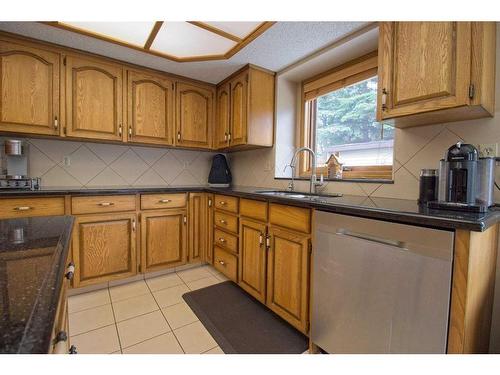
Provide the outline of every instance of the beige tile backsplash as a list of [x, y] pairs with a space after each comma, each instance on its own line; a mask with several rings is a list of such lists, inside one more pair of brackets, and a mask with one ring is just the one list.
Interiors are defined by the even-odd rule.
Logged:
[[[42, 177], [42, 187], [75, 187], [140, 186], [163, 185], [167, 186], [186, 185], [206, 185], [212, 158], [214, 154], [210, 152], [181, 150], [149, 147], [121, 145], [78, 142], [58, 140], [28, 138], [30, 154], [30, 176]], [[65, 165], [64, 160], [65, 156], [70, 158], [70, 165]]]

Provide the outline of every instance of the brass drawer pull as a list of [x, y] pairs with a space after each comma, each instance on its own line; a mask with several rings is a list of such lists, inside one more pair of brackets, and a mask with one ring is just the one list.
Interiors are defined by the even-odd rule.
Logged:
[[220, 204], [224, 206], [225, 205], [228, 203], [224, 201], [220, 201]]
[[226, 221], [224, 219], [220, 219], [219, 222], [222, 224], [226, 224]]
[[19, 211], [27, 211], [32, 209], [32, 207], [28, 206], [18, 206], [20, 207], [15, 207], [14, 210]]
[[161, 199], [157, 202], [160, 203], [168, 203], [172, 201], [169, 199]]
[[223, 243], [227, 241], [223, 238], [219, 238], [219, 242]]
[[113, 206], [115, 204], [112, 202], [102, 202], [97, 204], [100, 206], [105, 207]]
[[223, 266], [226, 266], [226, 262], [222, 260], [218, 260], [218, 263]]

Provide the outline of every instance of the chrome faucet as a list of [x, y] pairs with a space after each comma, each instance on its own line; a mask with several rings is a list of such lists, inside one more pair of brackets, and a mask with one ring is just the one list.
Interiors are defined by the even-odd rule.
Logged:
[[289, 165], [292, 170], [292, 179], [289, 185], [289, 190], [293, 191], [294, 185], [293, 180], [294, 182], [294, 174], [296, 166], [297, 157], [300, 152], [305, 151], [309, 152], [311, 154], [312, 162], [312, 166], [310, 182], [310, 194], [316, 194], [316, 190], [317, 186], [323, 186], [323, 174], [318, 182], [316, 174], [317, 171], [316, 154], [311, 148], [307, 147], [299, 147], [295, 152]]

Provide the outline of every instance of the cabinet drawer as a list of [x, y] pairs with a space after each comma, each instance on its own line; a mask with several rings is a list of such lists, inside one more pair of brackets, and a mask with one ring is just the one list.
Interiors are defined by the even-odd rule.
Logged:
[[227, 196], [215, 194], [215, 208], [234, 213], [238, 213], [238, 198], [236, 197]]
[[145, 194], [141, 196], [141, 209], [147, 210], [150, 209], [158, 209], [177, 208], [181, 208], [186, 206], [186, 194]]
[[72, 197], [72, 215], [81, 214], [102, 213], [126, 211], [131, 211], [136, 209], [135, 195], [105, 195], [103, 196], [77, 197]]
[[267, 202], [260, 201], [247, 199], [240, 199], [240, 215], [258, 220], [267, 222], [267, 209], [268, 207]]
[[19, 217], [50, 216], [55, 215], [64, 215], [65, 211], [64, 206], [64, 197], [56, 197], [52, 198], [14, 198], [0, 199], [0, 219], [14, 218]]
[[306, 233], [310, 233], [311, 229], [311, 214], [310, 209], [278, 204], [270, 204], [269, 214], [270, 216], [270, 223], [281, 227], [295, 230]]
[[215, 247], [214, 252], [214, 267], [223, 274], [230, 279], [236, 282], [237, 278], [237, 257], [229, 253], [218, 247]]
[[237, 236], [232, 235], [222, 231], [218, 229], [215, 229], [214, 234], [214, 243], [221, 247], [236, 253], [238, 252], [238, 240]]
[[223, 212], [217, 211], [215, 211], [214, 216], [215, 225], [220, 228], [230, 231], [237, 234], [238, 232], [238, 217]]

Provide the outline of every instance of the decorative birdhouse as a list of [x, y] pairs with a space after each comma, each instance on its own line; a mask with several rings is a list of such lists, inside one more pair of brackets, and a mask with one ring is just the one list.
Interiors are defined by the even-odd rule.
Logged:
[[334, 153], [336, 154], [331, 154], [329, 158], [326, 163], [328, 168], [328, 178], [331, 179], [335, 179], [342, 178], [342, 165], [339, 160], [339, 153]]

